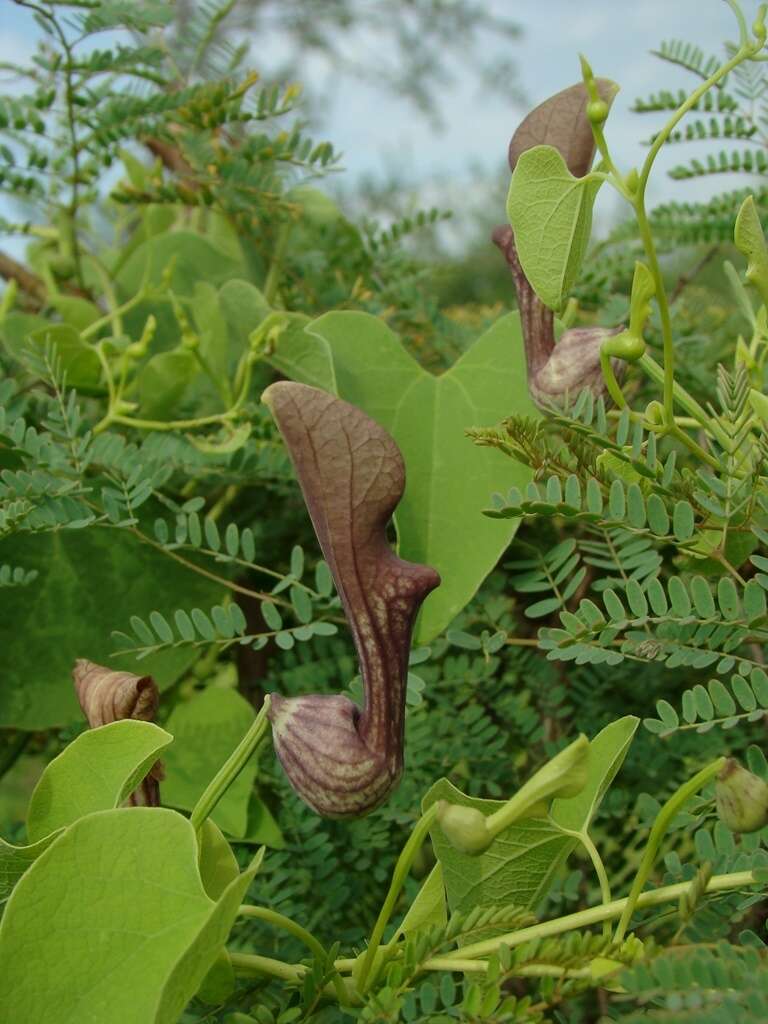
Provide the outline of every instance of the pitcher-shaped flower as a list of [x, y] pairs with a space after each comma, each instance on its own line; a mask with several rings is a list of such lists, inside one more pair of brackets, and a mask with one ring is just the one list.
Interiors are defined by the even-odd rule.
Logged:
[[390, 549], [385, 528], [405, 489], [405, 471], [401, 454], [390, 434], [356, 407], [326, 392], [298, 383], [280, 381], [263, 394], [288, 448], [322, 550], [332, 574], [355, 641], [364, 691], [362, 708], [343, 695], [311, 695], [289, 699], [273, 694], [270, 711], [276, 752], [295, 790], [316, 812], [332, 818], [359, 817], [380, 805], [397, 785], [403, 769], [405, 694], [412, 627], [422, 601], [441, 582], [434, 569], [402, 560]]

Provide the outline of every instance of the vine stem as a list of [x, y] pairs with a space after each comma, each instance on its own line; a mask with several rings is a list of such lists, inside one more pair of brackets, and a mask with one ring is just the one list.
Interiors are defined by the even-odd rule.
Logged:
[[368, 980], [387, 924], [390, 918], [406, 876], [437, 815], [439, 805], [433, 804], [422, 816], [416, 824], [397, 861], [389, 889], [373, 929], [367, 950], [361, 964], [356, 980], [359, 991], [365, 993]]
[[[593, 841], [587, 832], [573, 831], [560, 828], [562, 832], [578, 840], [589, 856], [598, 879], [603, 904], [610, 904], [612, 900], [612, 895], [610, 883], [604, 863]], [[610, 933], [610, 928], [606, 920], [603, 929], [604, 936], [608, 937]]]
[[720, 67], [687, 97], [654, 139], [640, 172], [636, 189], [632, 200], [643, 245], [656, 288], [656, 300], [660, 315], [664, 357], [663, 403], [667, 422], [674, 423], [674, 343], [672, 333], [670, 307], [645, 206], [645, 194], [650, 173], [657, 155], [678, 123], [696, 104], [706, 92], [724, 78], [732, 70], [749, 57], [752, 48], [743, 40], [741, 45], [732, 58]]
[[195, 831], [199, 830], [203, 823], [210, 815], [226, 791], [258, 748], [269, 726], [267, 717], [270, 701], [267, 694], [261, 709], [241, 741], [207, 786], [191, 812], [190, 821]]
[[[732, 441], [718, 423], [711, 417], [707, 413], [690, 393], [678, 383], [674, 382], [674, 397], [677, 401], [701, 427], [710, 432], [725, 451], [730, 454], [732, 447]], [[664, 383], [665, 370], [653, 358], [646, 353], [638, 361], [639, 365], [651, 380], [658, 384]]]
[[672, 819], [689, 799], [718, 774], [726, 760], [723, 756], [708, 765], [680, 787], [666, 802], [657, 816], [650, 833], [642, 859], [615, 932], [614, 939], [616, 943], [623, 941], [640, 895], [654, 864], [661, 841], [667, 830]]
[[284, 981], [300, 984], [306, 974], [307, 968], [303, 965], [291, 965], [279, 960], [254, 954], [245, 954], [232, 951], [228, 951], [231, 964], [238, 973], [249, 975], [255, 974], [259, 976], [266, 974]]
[[161, 431], [167, 431], [191, 429], [217, 423], [224, 423], [235, 418], [236, 414], [234, 408], [225, 412], [197, 418], [166, 421], [140, 419], [120, 414], [107, 414], [94, 429], [94, 433], [100, 433], [112, 423], [117, 423], [138, 429]]
[[[615, 918], [620, 917], [629, 901], [628, 897], [534, 925], [490, 939], [461, 947], [461, 959], [474, 959], [492, 954], [502, 946], [512, 948], [527, 942], [585, 928], [591, 925]], [[645, 908], [678, 900], [680, 896], [690, 890], [690, 881], [667, 886], [641, 893], [636, 903], [636, 908]], [[744, 888], [751, 885], [759, 884], [752, 870], [712, 876], [706, 888], [708, 894]], [[342, 970], [347, 963], [351, 965], [355, 961], [340, 961], [336, 964]], [[433, 962], [427, 960], [425, 967]]]
[[[249, 905], [242, 905], [238, 912], [240, 916], [259, 920], [283, 929], [293, 935], [306, 945], [317, 959], [324, 963], [328, 961], [327, 951], [315, 936], [292, 919], [268, 908]], [[340, 1005], [347, 1005], [349, 1001], [349, 996], [344, 982], [336, 968], [332, 981]]]

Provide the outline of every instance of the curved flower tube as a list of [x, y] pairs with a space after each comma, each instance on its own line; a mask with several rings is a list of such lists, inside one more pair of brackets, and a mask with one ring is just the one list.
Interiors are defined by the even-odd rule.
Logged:
[[292, 382], [279, 382], [266, 389], [262, 400], [269, 406], [289, 451], [322, 551], [331, 571], [353, 635], [363, 681], [364, 699], [362, 709], [343, 695], [313, 695], [291, 698], [272, 695], [270, 711], [275, 749], [294, 789], [320, 815], [335, 818], [358, 817], [378, 807], [397, 786], [403, 769], [405, 696], [412, 626], [421, 603], [441, 580], [434, 569], [402, 560], [393, 553], [386, 538], [386, 527], [405, 489], [404, 463], [398, 447], [386, 431], [356, 407], [316, 388]]

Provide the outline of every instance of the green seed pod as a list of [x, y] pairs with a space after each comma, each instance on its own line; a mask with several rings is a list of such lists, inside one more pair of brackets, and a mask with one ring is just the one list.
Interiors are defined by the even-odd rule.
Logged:
[[733, 758], [728, 757], [717, 779], [715, 788], [717, 813], [721, 821], [734, 832], [743, 833], [755, 832], [768, 825], [768, 783], [744, 768]]
[[493, 839], [487, 830], [486, 817], [477, 809], [459, 805], [450, 804], [445, 801], [440, 801], [437, 819], [446, 838], [457, 851], [471, 855], [479, 855], [487, 849]]

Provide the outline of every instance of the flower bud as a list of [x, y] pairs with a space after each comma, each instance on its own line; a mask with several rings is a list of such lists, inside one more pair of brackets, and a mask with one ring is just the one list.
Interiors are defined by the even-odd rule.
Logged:
[[728, 828], [735, 832], [744, 833], [755, 832], [768, 825], [768, 783], [744, 768], [734, 758], [728, 758], [718, 776], [715, 787], [717, 812], [720, 819]]
[[662, 427], [665, 423], [665, 415], [663, 406], [658, 400], [653, 400], [646, 405], [645, 414], [645, 419], [649, 425]]
[[437, 819], [446, 838], [457, 851], [471, 855], [479, 855], [487, 849], [492, 840], [486, 824], [486, 817], [478, 809], [440, 801]]
[[603, 126], [608, 116], [609, 110], [608, 104], [602, 100], [598, 99], [589, 102], [586, 108], [587, 117], [591, 124], [597, 127]]
[[624, 182], [629, 192], [633, 194], [636, 193], [639, 183], [639, 175], [637, 169], [634, 167], [625, 175]]

